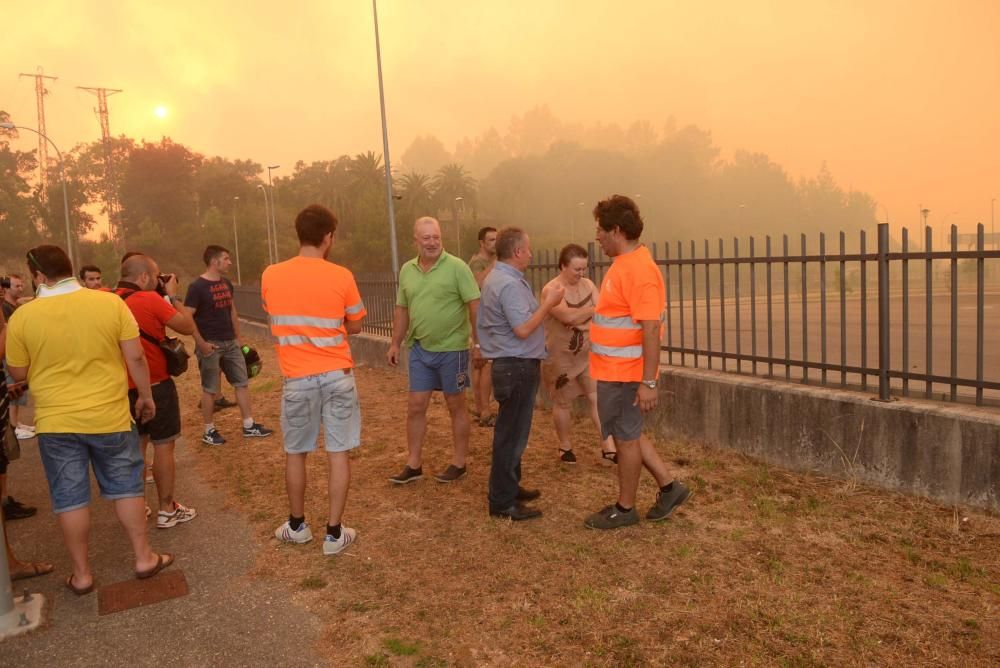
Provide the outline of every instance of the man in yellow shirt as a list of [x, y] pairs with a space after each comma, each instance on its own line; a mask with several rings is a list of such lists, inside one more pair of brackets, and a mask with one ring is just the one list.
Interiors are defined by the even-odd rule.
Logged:
[[74, 277], [70, 260], [61, 248], [44, 244], [27, 252], [28, 268], [38, 288], [38, 298], [18, 309], [8, 326], [7, 355], [9, 370], [15, 381], [27, 380], [35, 397], [35, 414], [40, 454], [49, 484], [51, 499], [74, 568], [65, 585], [78, 596], [91, 592], [94, 584], [88, 557], [90, 522], [90, 479], [88, 470], [92, 465], [102, 496], [113, 501], [117, 515], [133, 548], [136, 577], [148, 578], [174, 562], [170, 554], [155, 554], [150, 547], [145, 519], [143, 467], [138, 435], [129, 410], [127, 368], [137, 387], [136, 416], [144, 421], [154, 418], [155, 408], [151, 393], [148, 369], [134, 318], [121, 298], [108, 292], [83, 289]]

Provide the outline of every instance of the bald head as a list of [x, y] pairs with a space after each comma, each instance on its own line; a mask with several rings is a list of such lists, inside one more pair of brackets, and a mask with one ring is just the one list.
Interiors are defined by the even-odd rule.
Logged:
[[140, 280], [144, 273], [148, 277], [146, 283], [152, 282], [155, 287], [155, 282], [158, 272], [158, 267], [153, 259], [145, 255], [137, 254], [129, 257], [121, 264], [121, 277], [123, 281], [137, 284], [146, 289], [150, 289], [148, 286], [143, 284]]

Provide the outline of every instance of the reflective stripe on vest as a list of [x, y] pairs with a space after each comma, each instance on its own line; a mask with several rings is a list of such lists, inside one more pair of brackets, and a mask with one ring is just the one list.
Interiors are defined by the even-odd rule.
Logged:
[[317, 337], [298, 335], [292, 335], [288, 336], [277, 336], [278, 345], [295, 345], [310, 344], [319, 347], [335, 347], [340, 345], [344, 342], [344, 337], [339, 335], [331, 337]]
[[345, 313], [349, 315], [354, 315], [361, 312], [365, 309], [363, 302], [359, 302], [355, 305], [345, 307]]
[[595, 343], [591, 340], [591, 351], [596, 354], [612, 357], [631, 359], [638, 359], [642, 357], [642, 345], [616, 346], [611, 346]]
[[599, 326], [614, 329], [626, 329], [637, 330], [641, 329], [641, 324], [634, 322], [630, 316], [610, 317], [595, 313], [593, 317], [593, 324]]
[[308, 316], [284, 315], [271, 316], [271, 325], [298, 326], [306, 326], [336, 329], [342, 326], [344, 320], [337, 318], [324, 318]]

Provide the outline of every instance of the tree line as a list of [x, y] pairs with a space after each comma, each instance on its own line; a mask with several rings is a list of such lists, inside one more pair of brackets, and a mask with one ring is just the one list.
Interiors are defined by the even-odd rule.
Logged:
[[[450, 152], [433, 136], [417, 137], [394, 168], [394, 204], [401, 259], [412, 256], [412, 222], [422, 214], [440, 218], [446, 249], [465, 258], [476, 251], [479, 226], [519, 225], [530, 231], [534, 248], [556, 248], [571, 240], [584, 244], [593, 238], [592, 207], [597, 200], [615, 192], [636, 198], [647, 224], [646, 238], [655, 241], [700, 239], [735, 236], [855, 231], [875, 224], [875, 202], [866, 193], [840, 188], [824, 165], [814, 177], [795, 180], [764, 154], [741, 151], [724, 160], [710, 133], [694, 125], [679, 128], [670, 120], [661, 129], [640, 121], [624, 129], [614, 124], [581, 125], [561, 122], [542, 106], [513, 119], [504, 134], [492, 128], [475, 138], [464, 138]], [[258, 162], [203, 155], [166, 137], [153, 142], [118, 136], [106, 148], [102, 141], [79, 144], [64, 155], [70, 216], [80, 262], [97, 264], [113, 277], [120, 251], [106, 236], [96, 235], [98, 218], [107, 218], [106, 202], [114, 201], [126, 249], [146, 250], [155, 255], [164, 269], [191, 278], [201, 272], [200, 254], [206, 244], [218, 243], [235, 251], [234, 220], [238, 235], [243, 283], [256, 283], [268, 260], [264, 194], [265, 170]], [[279, 257], [286, 258], [297, 252], [293, 218], [301, 207], [314, 202], [330, 207], [341, 220], [333, 258], [359, 272], [386, 272], [390, 265], [386, 185], [381, 155], [373, 151], [295, 165], [291, 173], [275, 178], [273, 188]], [[17, 151], [10, 145], [16, 131], [0, 129], [0, 264], [10, 270], [22, 270], [24, 250], [42, 241], [66, 245], [59, 166], [51, 163], [47, 193], [38, 188], [36, 151]], [[113, 170], [106, 172], [106, 151], [110, 151]]]

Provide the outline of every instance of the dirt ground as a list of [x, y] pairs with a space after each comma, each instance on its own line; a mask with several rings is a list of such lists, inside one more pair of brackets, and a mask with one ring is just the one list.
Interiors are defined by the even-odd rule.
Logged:
[[[695, 494], [671, 519], [601, 534], [583, 527], [583, 517], [615, 499], [615, 469], [600, 465], [598, 439], [589, 421], [579, 419], [574, 428], [579, 465], [560, 464], [549, 412], [538, 409], [523, 467], [525, 486], [541, 488], [543, 519], [517, 524], [488, 517], [486, 499], [491, 430], [473, 427], [467, 479], [445, 486], [428, 476], [449, 464], [451, 436], [446, 407], [437, 395], [431, 406], [422, 481], [398, 488], [386, 480], [405, 464], [405, 376], [362, 367], [357, 374], [363, 414], [363, 445], [352, 454], [353, 479], [345, 522], [359, 531], [358, 544], [337, 557], [322, 557], [319, 541], [303, 546], [279, 545], [271, 533], [288, 516], [280, 435], [261, 441], [239, 439], [237, 409], [217, 413], [216, 424], [231, 441], [224, 447], [200, 446], [200, 466], [207, 479], [225, 485], [232, 504], [247, 513], [259, 542], [255, 575], [282, 584], [296, 602], [318, 615], [325, 627], [318, 650], [334, 665], [401, 666], [490, 665], [780, 665], [1000, 665], [1000, 517], [872, 489], [846, 481], [784, 472], [733, 453], [686, 443], [660, 441], [657, 447]], [[279, 430], [281, 380], [273, 350], [260, 345], [266, 368], [251, 384], [257, 420]], [[311, 456], [306, 518], [320, 535], [326, 519], [325, 460]], [[187, 406], [185, 433], [199, 434], [197, 371], [181, 379], [182, 406]], [[640, 489], [640, 512], [654, 500], [655, 485], [645, 473]]]

